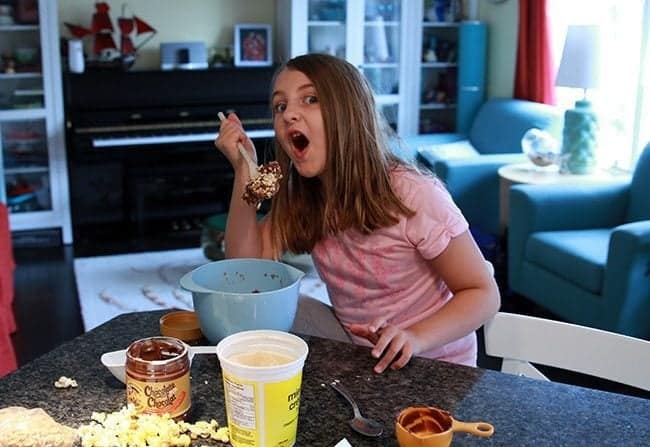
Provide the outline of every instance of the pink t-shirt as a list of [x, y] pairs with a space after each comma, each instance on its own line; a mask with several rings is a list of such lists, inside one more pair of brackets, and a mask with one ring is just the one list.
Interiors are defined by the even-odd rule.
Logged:
[[[407, 207], [417, 212], [412, 218], [402, 217], [398, 223], [390, 227], [380, 229], [367, 236], [353, 230], [348, 230], [319, 242], [312, 251], [315, 266], [326, 285], [335, 313], [344, 326], [353, 323], [366, 324], [381, 316], [388, 317], [388, 322], [401, 328], [406, 328], [434, 313], [453, 297], [443, 279], [432, 269], [430, 261], [438, 256], [448, 245], [450, 240], [468, 229], [468, 224], [441, 182], [437, 179], [411, 171], [401, 169], [393, 172], [392, 177], [394, 190]], [[475, 332], [437, 349], [418, 354], [422, 356], [472, 366], [476, 365], [477, 346]], [[367, 340], [350, 334], [358, 344], [370, 345]]]

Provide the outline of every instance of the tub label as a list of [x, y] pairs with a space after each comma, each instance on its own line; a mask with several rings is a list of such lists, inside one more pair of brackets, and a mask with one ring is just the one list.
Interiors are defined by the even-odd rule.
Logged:
[[[289, 447], [295, 444], [298, 419], [302, 373], [300, 372], [286, 380], [272, 383], [262, 383], [240, 379], [224, 372], [223, 376], [225, 389], [228, 420], [231, 443], [236, 447]], [[261, 439], [262, 427], [264, 427], [265, 439]]]
[[225, 387], [229, 397], [228, 402], [228, 407], [229, 413], [233, 421], [237, 426], [248, 429], [256, 429], [255, 400], [255, 386], [251, 384], [242, 383], [227, 376], [224, 380]]
[[188, 411], [191, 405], [190, 382], [190, 377], [189, 372], [174, 380], [166, 381], [139, 381], [132, 378], [127, 375], [126, 386], [127, 384], [127, 401], [134, 404], [138, 412], [153, 414], [162, 414], [167, 413], [174, 417], [180, 416]]

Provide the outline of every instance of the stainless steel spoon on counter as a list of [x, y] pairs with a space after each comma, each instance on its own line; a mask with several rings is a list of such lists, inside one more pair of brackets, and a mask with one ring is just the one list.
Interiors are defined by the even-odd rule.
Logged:
[[354, 417], [349, 422], [349, 424], [353, 430], [363, 435], [371, 437], [379, 437], [383, 432], [383, 425], [377, 421], [365, 417], [361, 414], [357, 404], [348, 391], [338, 380], [330, 381], [330, 386], [344, 397], [352, 406], [354, 413]]

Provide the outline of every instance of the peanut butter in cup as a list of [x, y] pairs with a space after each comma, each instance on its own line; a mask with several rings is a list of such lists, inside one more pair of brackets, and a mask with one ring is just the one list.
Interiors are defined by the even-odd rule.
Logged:
[[126, 380], [127, 402], [133, 404], [140, 413], [161, 414], [167, 413], [176, 420], [186, 419], [190, 412], [191, 404], [190, 371], [189, 349], [187, 345], [180, 340], [170, 337], [151, 337], [135, 341], [127, 348], [126, 359]]

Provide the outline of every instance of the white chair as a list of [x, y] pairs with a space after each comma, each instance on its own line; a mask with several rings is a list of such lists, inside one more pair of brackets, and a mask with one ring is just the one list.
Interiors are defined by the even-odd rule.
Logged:
[[650, 391], [650, 341], [578, 325], [510, 313], [498, 312], [493, 319], [486, 323], [484, 329], [486, 354], [504, 359], [501, 370], [503, 372], [545, 380], [550, 380], [531, 364], [532, 363], [559, 368], [606, 379]]

